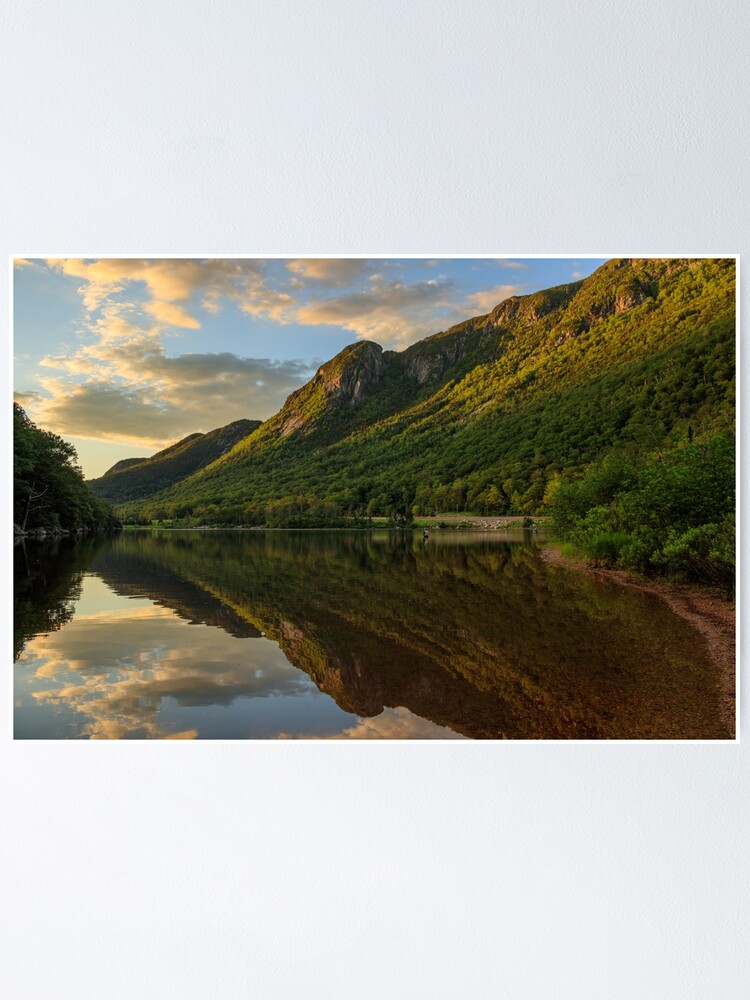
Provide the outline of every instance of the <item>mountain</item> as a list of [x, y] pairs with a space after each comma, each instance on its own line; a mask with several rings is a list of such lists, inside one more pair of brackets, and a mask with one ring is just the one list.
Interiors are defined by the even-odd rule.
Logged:
[[226, 453], [260, 426], [260, 421], [242, 419], [206, 433], [194, 433], [148, 458], [132, 458], [119, 461], [98, 479], [89, 480], [87, 484], [96, 495], [112, 502], [118, 503], [149, 497], [177, 483], [211, 463]]
[[[620, 259], [607, 262], [587, 279], [503, 301], [494, 309], [395, 353], [365, 340], [347, 347], [290, 396], [279, 412], [225, 454], [145, 501], [120, 507], [121, 516], [136, 522], [160, 514], [212, 523], [305, 523], [354, 512], [384, 513], [399, 508], [422, 513], [466, 509], [487, 512], [537, 513], [543, 510], [560, 479], [576, 474], [615, 451], [638, 457], [734, 427], [735, 263], [732, 259]], [[133, 476], [140, 466], [117, 474]]]

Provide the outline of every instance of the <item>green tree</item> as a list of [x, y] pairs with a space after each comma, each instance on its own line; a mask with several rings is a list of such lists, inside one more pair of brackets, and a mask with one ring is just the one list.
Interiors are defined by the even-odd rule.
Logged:
[[85, 484], [74, 447], [57, 435], [37, 427], [18, 404], [14, 404], [14, 521], [22, 531], [40, 528], [72, 530], [106, 530], [116, 528], [119, 523], [109, 505], [95, 496]]

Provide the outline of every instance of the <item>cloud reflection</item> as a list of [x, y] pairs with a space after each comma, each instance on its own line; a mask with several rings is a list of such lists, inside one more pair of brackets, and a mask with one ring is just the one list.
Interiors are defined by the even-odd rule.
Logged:
[[57, 712], [84, 718], [77, 734], [97, 739], [119, 739], [134, 736], [156, 738], [195, 738], [199, 731], [191, 724], [176, 732], [163, 718], [168, 703], [174, 703], [170, 715], [189, 718], [191, 708], [229, 705], [240, 697], [266, 698], [318, 692], [309, 678], [291, 665], [276, 644], [264, 639], [242, 640], [206, 626], [187, 624], [167, 609], [151, 606], [78, 616], [60, 631], [31, 640], [20, 662], [24, 687], [35, 703], [53, 706]]
[[[441, 739], [465, 740], [467, 737], [418, 716], [405, 707], [385, 708], [382, 713], [372, 718], [359, 718], [356, 724], [329, 735], [326, 739], [366, 740]], [[280, 733], [278, 739], [304, 739], [310, 737], [303, 735], [292, 736], [286, 733]]]
[[74, 618], [58, 630], [31, 638], [16, 663], [16, 738], [28, 738], [36, 734], [95, 739], [147, 739], [246, 738], [389, 740], [462, 738], [450, 730], [419, 717], [404, 707], [374, 708], [379, 713], [369, 718], [341, 705], [324, 684], [320, 689], [307, 673], [293, 664], [300, 662], [288, 646], [301, 647], [310, 641], [318, 651], [315, 662], [328, 663], [326, 651], [317, 647], [315, 637], [289, 622], [283, 624], [286, 654], [277, 642], [265, 637], [239, 637], [211, 624], [189, 622], [164, 604], [155, 605], [148, 598], [119, 595], [97, 575], [84, 575]]

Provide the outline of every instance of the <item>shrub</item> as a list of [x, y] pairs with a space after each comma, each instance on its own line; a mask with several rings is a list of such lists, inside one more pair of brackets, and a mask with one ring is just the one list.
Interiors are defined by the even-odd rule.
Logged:
[[619, 561], [621, 551], [630, 539], [628, 533], [622, 530], [619, 524], [616, 509], [603, 506], [597, 506], [588, 511], [586, 515], [579, 523], [574, 533], [574, 542], [594, 565], [613, 566]]
[[685, 580], [697, 580], [709, 582], [727, 591], [733, 591], [735, 576], [735, 532], [733, 519], [726, 517], [719, 523], [710, 523], [691, 528], [681, 533], [671, 532], [661, 551], [654, 554], [652, 561], [656, 568], [668, 575]]

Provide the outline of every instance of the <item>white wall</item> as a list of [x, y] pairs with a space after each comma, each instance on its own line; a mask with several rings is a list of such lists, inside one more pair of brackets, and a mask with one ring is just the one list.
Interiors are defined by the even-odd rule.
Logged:
[[[719, 998], [744, 998], [748, 977], [748, 746], [744, 745], [367, 745], [12, 744], [9, 655], [3, 697], [0, 783], [2, 826], [2, 979], [13, 998], [308, 998]], [[742, 253], [749, 239], [746, 45], [749, 8], [739, 0], [611, 4], [485, 0], [274, 2], [5, 0], [0, 13], [0, 250], [9, 253], [553, 253]], [[0, 315], [7, 315], [7, 283], [2, 281]]]

